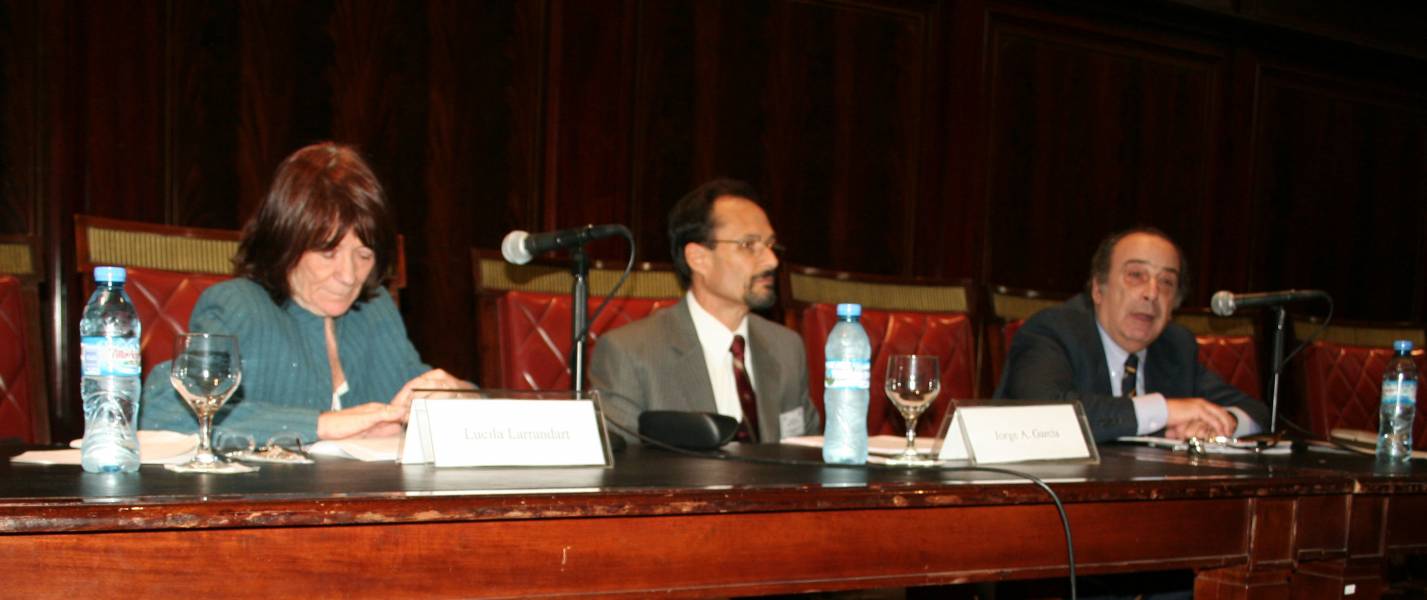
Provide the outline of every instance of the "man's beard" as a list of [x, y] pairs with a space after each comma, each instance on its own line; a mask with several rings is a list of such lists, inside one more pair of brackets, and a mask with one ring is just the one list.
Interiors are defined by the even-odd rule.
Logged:
[[760, 293], [755, 289], [757, 285], [756, 281], [764, 277], [776, 277], [776, 270], [771, 270], [757, 275], [752, 278], [749, 290], [744, 297], [745, 304], [752, 310], [765, 310], [773, 307], [776, 303], [777, 299], [775, 286], [771, 285], [767, 288], [766, 292]]

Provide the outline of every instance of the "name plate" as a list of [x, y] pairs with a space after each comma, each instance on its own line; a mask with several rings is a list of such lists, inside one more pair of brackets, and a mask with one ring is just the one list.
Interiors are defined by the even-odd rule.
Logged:
[[592, 392], [576, 397], [573, 392], [545, 393], [482, 391], [421, 393], [414, 399], [401, 458], [403, 464], [431, 464], [437, 467], [504, 467], [613, 466], [597, 396]]
[[1015, 403], [987, 403], [960, 405], [943, 428], [944, 442], [938, 452], [939, 460], [968, 460], [976, 464], [996, 464], [1037, 461], [1099, 462], [1098, 452], [1078, 402], [1037, 404]]

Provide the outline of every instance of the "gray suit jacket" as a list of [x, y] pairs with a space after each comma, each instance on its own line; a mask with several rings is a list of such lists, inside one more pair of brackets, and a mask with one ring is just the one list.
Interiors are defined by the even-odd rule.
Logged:
[[[589, 372], [591, 388], [600, 391], [606, 416], [631, 431], [637, 431], [639, 415], [646, 410], [718, 412], [708, 371], [686, 299], [678, 304], [604, 334], [595, 346]], [[807, 364], [802, 339], [792, 330], [750, 313], [748, 329], [758, 405], [759, 440], [772, 444], [781, 440], [784, 418], [793, 429], [801, 427], [794, 435], [819, 434], [821, 417], [810, 401], [807, 382]], [[631, 435], [620, 433], [633, 442]]]

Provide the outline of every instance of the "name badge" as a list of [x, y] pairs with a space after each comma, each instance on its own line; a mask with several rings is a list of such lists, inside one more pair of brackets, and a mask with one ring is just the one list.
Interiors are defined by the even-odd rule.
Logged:
[[939, 460], [968, 460], [975, 464], [995, 464], [1034, 461], [1099, 462], [1098, 453], [1079, 402], [1034, 404], [1018, 403], [987, 403], [960, 405], [942, 427], [943, 442], [938, 452]]
[[572, 392], [519, 392], [479, 390], [475, 391], [439, 391], [419, 392], [413, 402], [401, 457], [402, 464], [431, 464], [437, 467], [500, 467], [613, 466], [597, 392], [587, 392], [577, 396]]

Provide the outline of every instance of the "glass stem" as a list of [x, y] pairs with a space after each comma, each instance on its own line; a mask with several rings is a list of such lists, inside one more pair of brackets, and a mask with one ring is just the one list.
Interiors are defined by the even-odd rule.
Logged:
[[205, 414], [198, 417], [199, 427], [199, 434], [198, 447], [194, 458], [210, 457], [214, 457], [211, 445], [211, 434], [213, 414]]
[[907, 418], [907, 429], [906, 431], [907, 447], [904, 454], [913, 454], [917, 453], [915, 445], [915, 430], [919, 415]]

